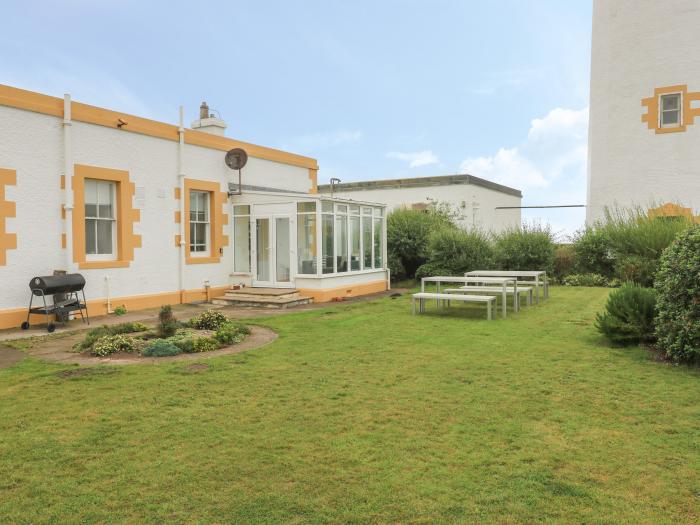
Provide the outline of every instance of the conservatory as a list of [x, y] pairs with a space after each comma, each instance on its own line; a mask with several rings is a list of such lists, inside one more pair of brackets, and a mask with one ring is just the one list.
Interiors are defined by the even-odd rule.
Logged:
[[387, 290], [389, 273], [386, 267], [386, 220], [385, 205], [344, 199], [335, 199], [309, 194], [291, 194], [247, 191], [241, 195], [235, 195], [232, 200], [233, 262], [233, 283], [256, 287], [283, 288], [296, 288], [320, 301], [339, 297], [359, 295]]

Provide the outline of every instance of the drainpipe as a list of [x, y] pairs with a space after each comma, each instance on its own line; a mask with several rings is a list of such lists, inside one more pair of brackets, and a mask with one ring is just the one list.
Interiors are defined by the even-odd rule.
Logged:
[[71, 94], [64, 94], [64, 116], [63, 120], [64, 148], [64, 169], [63, 169], [65, 181], [64, 194], [64, 205], [65, 219], [64, 223], [66, 242], [65, 258], [66, 269], [67, 273], [73, 273], [74, 269], [73, 256], [73, 237], [72, 233], [73, 225], [73, 218], [72, 213], [74, 206], [73, 192], [72, 188], [73, 168], [72, 133]]
[[180, 194], [180, 212], [179, 235], [180, 242], [179, 245], [179, 278], [180, 304], [184, 303], [185, 295], [185, 222], [185, 186], [184, 182], [185, 176], [183, 158], [185, 144], [184, 139], [185, 130], [184, 125], [184, 108], [180, 105], [179, 112], [179, 125], [178, 132], [179, 136], [178, 151], [178, 183]]
[[105, 275], [104, 280], [105, 280], [106, 296], [106, 303], [107, 313], [109, 314], [113, 313], [111, 302], [111, 292], [110, 279], [109, 275]]

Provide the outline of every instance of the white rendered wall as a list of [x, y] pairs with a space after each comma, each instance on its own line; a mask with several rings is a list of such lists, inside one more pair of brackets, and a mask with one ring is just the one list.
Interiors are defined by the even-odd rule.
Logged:
[[[134, 233], [142, 235], [142, 247], [135, 249], [133, 260], [128, 268], [86, 269], [76, 270], [85, 275], [87, 283], [85, 291], [88, 299], [104, 298], [106, 293], [105, 277], [109, 277], [111, 297], [155, 294], [179, 290], [178, 273], [179, 250], [173, 241], [180, 228], [174, 221], [174, 212], [180, 208], [180, 202], [174, 198], [174, 188], [178, 185], [177, 168], [177, 143], [131, 132], [73, 121], [73, 151], [74, 163], [129, 171], [130, 180], [137, 187], [132, 207], [141, 209], [141, 220], [134, 225]], [[0, 309], [26, 307], [29, 299], [28, 281], [34, 276], [51, 274], [55, 269], [66, 269], [65, 251], [60, 247], [63, 224], [60, 213], [64, 196], [59, 184], [63, 170], [63, 134], [61, 118], [0, 106], [0, 167], [17, 171], [17, 185], [6, 187], [6, 199], [16, 202], [16, 218], [7, 220], [7, 231], [17, 233], [17, 250], [7, 250], [7, 264], [0, 267]], [[307, 192], [312, 188], [307, 169], [251, 157], [243, 173], [244, 184]], [[228, 182], [237, 182], [237, 175], [223, 164], [225, 152], [186, 144], [184, 154], [184, 167], [187, 178], [219, 182], [220, 191], [228, 191]], [[214, 287], [230, 284], [233, 265], [233, 238], [230, 222], [224, 226], [224, 234], [229, 236], [229, 246], [225, 247], [220, 263], [186, 265], [184, 289], [202, 289], [205, 279]], [[224, 211], [231, 217], [230, 204]]]
[[496, 207], [505, 206], [519, 207], [522, 198], [470, 184], [455, 184], [442, 186], [412, 187], [393, 189], [377, 189], [352, 191], [340, 190], [335, 195], [339, 197], [387, 204], [389, 211], [403, 207], [409, 208], [414, 204], [422, 203], [429, 204], [431, 199], [438, 202], [450, 203], [454, 209], [459, 211], [463, 218], [460, 222], [463, 227], [470, 228], [476, 227], [485, 231], [500, 232], [508, 228], [521, 226], [521, 210], [517, 209], [505, 210], [497, 210]]
[[594, 0], [589, 149], [588, 205], [587, 220], [591, 222], [602, 217], [606, 206], [630, 207], [635, 205], [648, 207], [669, 202], [679, 202], [698, 211], [700, 207], [700, 118], [684, 132], [658, 135], [640, 120], [647, 109], [641, 105], [642, 99], [653, 96], [655, 88], [686, 84], [690, 92], [700, 92], [700, 30], [700, 2], [696, 0]]

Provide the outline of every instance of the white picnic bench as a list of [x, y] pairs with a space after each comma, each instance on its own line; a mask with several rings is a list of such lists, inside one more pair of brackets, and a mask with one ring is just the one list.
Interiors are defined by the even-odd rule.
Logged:
[[[484, 286], [463, 286], [458, 288], [451, 288], [444, 290], [444, 293], [453, 294], [481, 294], [495, 296], [497, 297], [502, 295], [502, 287]], [[526, 302], [527, 306], [531, 306], [533, 302], [533, 287], [527, 286], [518, 286], [517, 291], [518, 294], [526, 294]], [[507, 295], [515, 295], [515, 287], [510, 287], [506, 289]], [[520, 304], [520, 298], [514, 299]], [[498, 300], [495, 305], [498, 306]]]
[[[436, 276], [432, 277], [424, 277], [421, 281], [421, 293], [426, 293], [426, 283], [435, 283], [437, 295], [441, 293], [441, 284], [445, 283], [467, 285], [490, 285], [493, 287], [500, 287], [502, 302], [502, 316], [504, 319], [507, 315], [507, 297], [509, 289], [513, 289], [514, 301], [514, 311], [519, 311], [519, 296], [517, 278], [513, 277], [493, 277], [465, 276], [461, 277], [449, 276]], [[441, 300], [446, 301], [450, 299], [448, 294], [441, 294], [449, 297], [436, 299], [438, 308]]]
[[419, 303], [419, 313], [425, 312], [425, 301], [427, 300], [446, 301], [448, 302], [453, 301], [480, 303], [485, 303], [487, 307], [487, 320], [493, 320], [493, 306], [496, 300], [496, 296], [478, 295], [450, 294], [444, 293], [430, 293], [421, 292], [412, 295], [412, 314], [416, 315], [416, 299]]
[[498, 270], [477, 270], [465, 273], [465, 276], [490, 277], [513, 277], [518, 279], [518, 285], [535, 286], [535, 302], [539, 304], [540, 294], [540, 288], [543, 288], [543, 298], [546, 299], [549, 297], [549, 285], [546, 271], [542, 271]]

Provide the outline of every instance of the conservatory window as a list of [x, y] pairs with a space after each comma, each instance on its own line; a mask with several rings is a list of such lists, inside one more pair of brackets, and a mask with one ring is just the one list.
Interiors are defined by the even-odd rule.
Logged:
[[234, 250], [234, 272], [241, 273], [250, 273], [251, 269], [251, 230], [250, 209], [250, 205], [235, 205], [233, 208]]
[[317, 234], [316, 227], [317, 223], [316, 210], [316, 202], [299, 202], [297, 205], [297, 255], [298, 273], [306, 275], [315, 275], [317, 272]]

